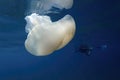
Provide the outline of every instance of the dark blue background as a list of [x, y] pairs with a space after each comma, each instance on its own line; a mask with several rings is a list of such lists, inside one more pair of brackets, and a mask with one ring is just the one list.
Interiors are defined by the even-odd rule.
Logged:
[[[73, 16], [76, 22], [76, 33], [74, 38], [73, 39], [67, 46], [60, 50], [55, 52], [52, 54], [48, 56], [42, 57], [37, 57], [30, 54], [25, 50], [24, 46], [24, 42], [26, 38], [27, 34], [26, 34], [24, 29], [26, 24], [25, 20], [24, 20], [26, 8], [26, 1], [24, 0], [0, 0], [0, 80], [120, 80], [120, 26], [120, 4], [119, 0], [74, 0], [74, 4], [73, 8], [67, 11], [62, 11], [61, 14], [50, 14], [53, 19], [57, 19], [64, 15], [68, 13]], [[86, 56], [80, 53], [76, 53], [76, 48], [79, 48], [80, 43], [81, 44], [86, 44], [94, 47], [99, 46], [106, 44], [108, 47], [104, 50], [98, 49], [94, 49], [91, 56]]]

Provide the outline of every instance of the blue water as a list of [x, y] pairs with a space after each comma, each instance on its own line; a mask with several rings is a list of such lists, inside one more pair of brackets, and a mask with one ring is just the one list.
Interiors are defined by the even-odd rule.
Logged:
[[[0, 0], [0, 80], [120, 80], [120, 51], [119, 47], [120, 41], [120, 15], [119, 17], [120, 11], [120, 1], [114, 0], [115, 1], [109, 0], [73, 0], [75, 1], [74, 5], [72, 9], [68, 10], [68, 12], [64, 11], [57, 15], [53, 15], [53, 20], [55, 20], [59, 18], [68, 13], [73, 16], [76, 22], [76, 26], [77, 28], [75, 36], [73, 39], [67, 46], [60, 50], [55, 52], [52, 54], [48, 56], [42, 57], [37, 57], [30, 54], [25, 50], [24, 43], [25, 40], [27, 35], [25, 32], [25, 27], [26, 23], [24, 19], [25, 15], [26, 4], [25, 0]], [[97, 48], [93, 50], [91, 55], [89, 56], [84, 55], [80, 53], [76, 53], [76, 48], [79, 48], [80, 43], [81, 44], [86, 44], [95, 47], [103, 45], [107, 45], [107, 48], [103, 50]]]

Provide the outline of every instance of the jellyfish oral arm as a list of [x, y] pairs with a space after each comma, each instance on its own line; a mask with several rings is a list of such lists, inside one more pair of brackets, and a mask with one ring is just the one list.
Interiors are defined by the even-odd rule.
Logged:
[[55, 13], [57, 11], [51, 11], [52, 8], [54, 8], [52, 7], [57, 8], [61, 10], [64, 9], [70, 9], [71, 8], [73, 4], [73, 0], [28, 0], [28, 8], [26, 14], [30, 14], [35, 13], [44, 15], [43, 14], [51, 13]]

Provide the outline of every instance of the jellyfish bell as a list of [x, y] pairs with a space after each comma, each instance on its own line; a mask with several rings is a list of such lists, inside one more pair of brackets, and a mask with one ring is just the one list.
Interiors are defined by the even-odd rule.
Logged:
[[26, 32], [28, 32], [28, 34], [27, 38], [25, 42], [25, 46], [28, 51], [32, 54], [38, 56], [44, 56], [50, 54], [56, 50], [63, 48], [66, 44], [68, 44], [73, 37], [75, 32], [75, 23], [73, 18], [69, 15], [67, 15], [61, 19], [55, 22], [52, 22], [49, 16], [41, 16], [35, 13], [25, 18], [27, 22], [26, 28]]

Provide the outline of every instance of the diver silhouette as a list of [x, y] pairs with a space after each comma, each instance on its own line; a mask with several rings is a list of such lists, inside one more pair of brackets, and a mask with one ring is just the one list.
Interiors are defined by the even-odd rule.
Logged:
[[93, 47], [85, 44], [81, 44], [76, 51], [77, 52], [84, 54], [88, 56], [90, 56], [93, 50], [93, 49], [97, 48], [103, 50], [107, 48], [107, 45], [102, 45], [97, 47]]

